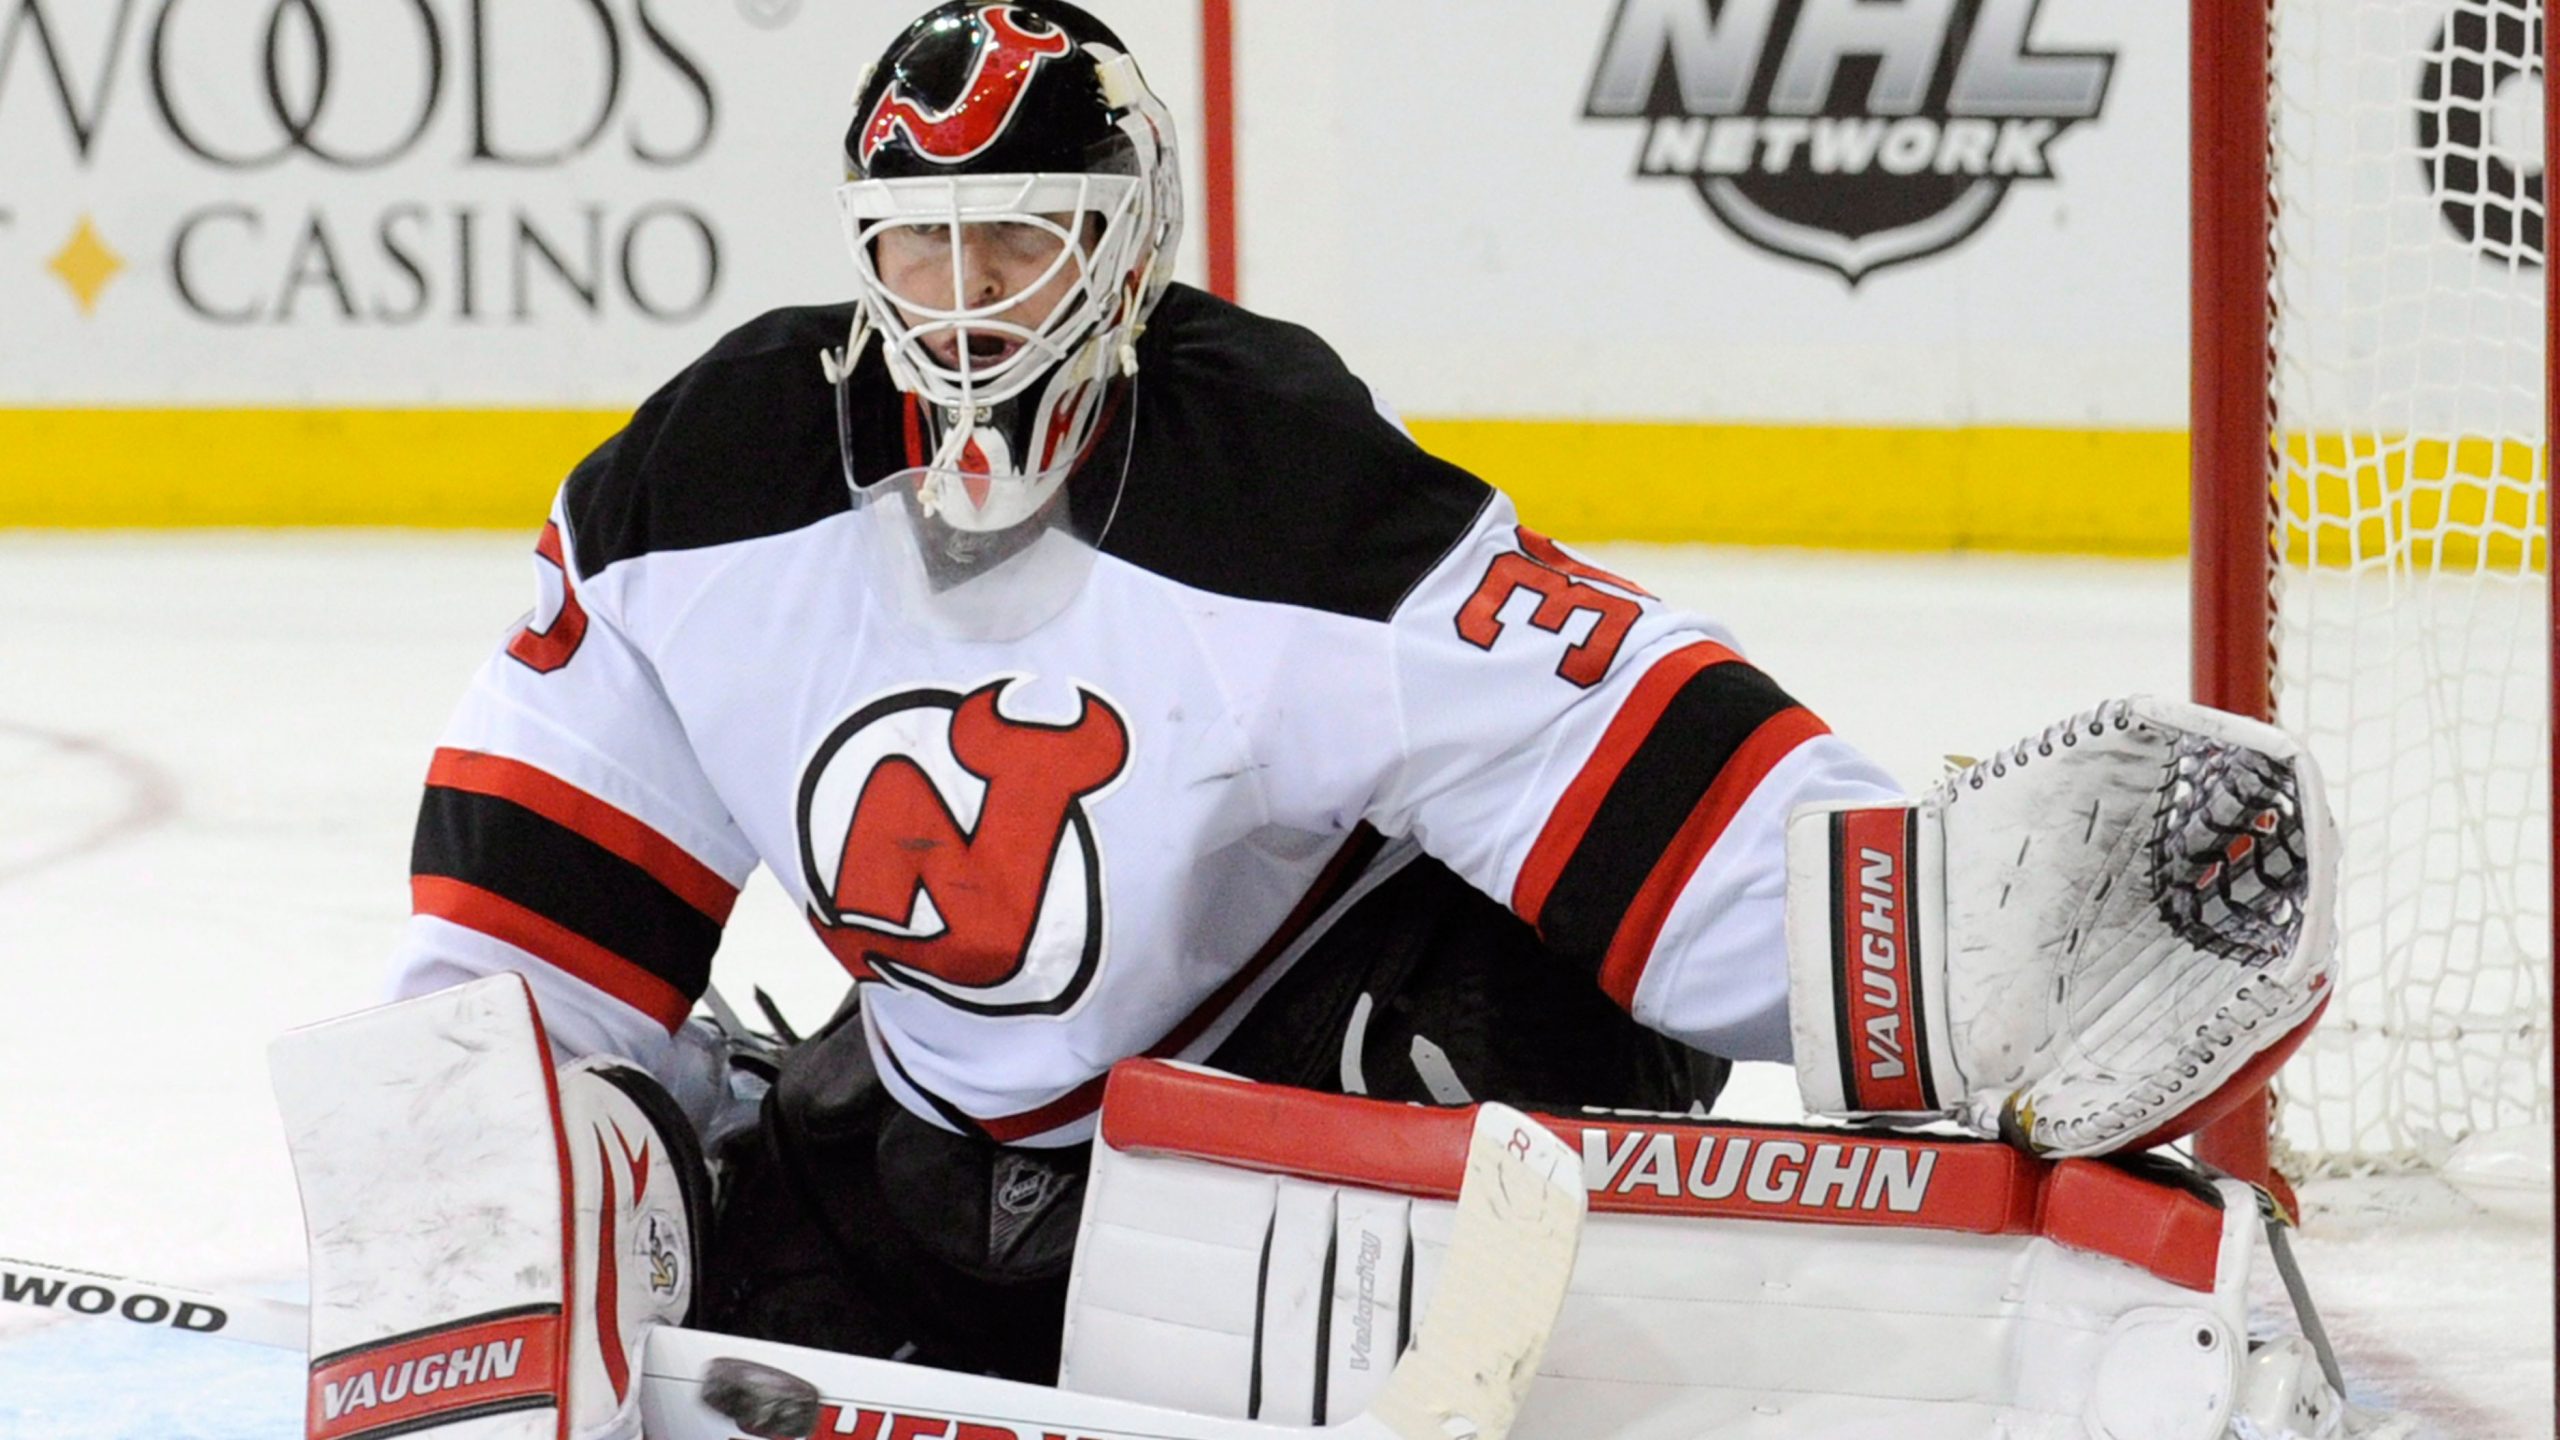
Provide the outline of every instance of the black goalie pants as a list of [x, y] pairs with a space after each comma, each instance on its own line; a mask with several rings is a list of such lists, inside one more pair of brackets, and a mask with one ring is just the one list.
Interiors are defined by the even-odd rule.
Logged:
[[[729, 1146], [699, 1326], [736, 1334], [1039, 1382], [1055, 1378], [1067, 1283], [1089, 1149], [1023, 1150], [949, 1132], [911, 1116], [877, 1084], [859, 1023], [848, 1013], [790, 1053], [758, 1128]], [[1209, 1062], [1250, 1078], [1331, 1092], [1349, 1089], [1389, 1099], [1453, 1104], [1492, 1099], [1552, 1108], [1592, 1105], [1677, 1112], [1712, 1100], [1729, 1067], [1642, 1029], [1511, 914], [1427, 858], [1411, 862], [1340, 917]]]

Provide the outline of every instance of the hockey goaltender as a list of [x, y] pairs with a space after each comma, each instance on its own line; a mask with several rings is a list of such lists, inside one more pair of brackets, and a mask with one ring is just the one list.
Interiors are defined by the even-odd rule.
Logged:
[[[1488, 1440], [1511, 1418], [1446, 1388], [1505, 1368], [1528, 1436], [2314, 1437], [2395, 1432], [2348, 1409], [2299, 1337], [2252, 1333], [2245, 1291], [2261, 1228], [2252, 1192], [2141, 1152], [2205, 1123], [2299, 1042], [2332, 982], [2332, 838], [2313, 764], [2273, 729], [2185, 704], [2125, 699], [2062, 721], [1913, 797], [1744, 658], [1733, 636], [1522, 525], [1504, 495], [1428, 454], [1319, 338], [1171, 281], [1182, 203], [1169, 117], [1109, 28], [1058, 0], [951, 0], [906, 26], [859, 84], [839, 193], [855, 299], [756, 318], [676, 377], [567, 479], [536, 548], [539, 607], [480, 671], [430, 764], [392, 1005], [281, 1040], [275, 1065], [313, 1242], [311, 1435], [707, 1437], [820, 1430], [878, 1440], [1124, 1433], [1239, 1435], [1326, 1424]], [[851, 978], [843, 1008], [806, 1038], [693, 1017], [739, 885], [764, 864]], [[1792, 1061], [1815, 1126], [1761, 1129], [1698, 1120], [1733, 1060]], [[1571, 1270], [1546, 1348], [1498, 1350], [1508, 1250]], [[1502, 1157], [1575, 1175], [1568, 1206], [1497, 1166], [1470, 1202], [1466, 1166]], [[706, 1361], [744, 1358], [772, 1385], [703, 1384]]]

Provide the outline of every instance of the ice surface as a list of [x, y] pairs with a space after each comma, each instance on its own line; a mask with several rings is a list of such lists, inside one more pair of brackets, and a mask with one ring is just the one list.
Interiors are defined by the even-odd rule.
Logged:
[[289, 1440], [302, 1435], [303, 1358], [298, 1354], [182, 1337], [125, 1326], [65, 1325], [0, 1343], [0, 1435], [27, 1440]]
[[[296, 1283], [302, 1264], [297, 1201], [265, 1078], [264, 1045], [282, 1029], [368, 1003], [404, 912], [410, 822], [431, 744], [470, 673], [534, 595], [524, 536], [0, 536], [0, 1113], [0, 1252], [209, 1288]], [[1734, 626], [1754, 660], [1907, 781], [1926, 781], [1949, 753], [1979, 754], [2112, 693], [2184, 693], [2184, 568], [2178, 564], [1605, 547], [1594, 557]], [[2415, 1406], [2460, 1440], [2550, 1435], [2553, 1427], [2550, 1230], [2454, 1212], [2336, 1222], [2303, 1238], [2302, 1255], [2360, 1388]], [[95, 1324], [39, 1326], [0, 1312], [0, 1440], [212, 1440], [298, 1434], [294, 1357]], [[724, 989], [763, 985], [804, 1022], [832, 1010], [841, 975], [761, 878], [742, 901], [719, 962]], [[1777, 1119], [1794, 1104], [1784, 1072], [1752, 1066], [1727, 1109]]]

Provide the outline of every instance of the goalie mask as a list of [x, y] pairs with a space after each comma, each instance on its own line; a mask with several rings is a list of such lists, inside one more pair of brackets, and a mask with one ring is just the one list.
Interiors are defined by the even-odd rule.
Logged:
[[1113, 33], [1072, 4], [953, 0], [913, 22], [865, 77], [846, 142], [847, 181], [838, 198], [859, 281], [853, 336], [832, 369], [848, 377], [876, 334], [893, 384], [908, 395], [923, 457], [900, 477], [850, 475], [858, 496], [895, 478], [931, 525], [978, 536], [1012, 529], [1045, 514], [1069, 476], [1086, 459], [1137, 368], [1135, 342], [1168, 280], [1179, 229], [1179, 186], [1170, 119]]

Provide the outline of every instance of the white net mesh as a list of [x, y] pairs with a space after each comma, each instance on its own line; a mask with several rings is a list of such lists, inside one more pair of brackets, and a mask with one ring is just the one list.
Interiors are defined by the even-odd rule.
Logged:
[[2328, 1018], [2277, 1085], [2279, 1166], [2295, 1176], [2431, 1168], [2465, 1135], [2551, 1119], [2548, 703], [2542, 455], [2545, 423], [2541, 0], [2273, 0], [2274, 401], [2281, 456], [2275, 678], [2278, 719], [2312, 742], [2344, 833], [2344, 984]]

